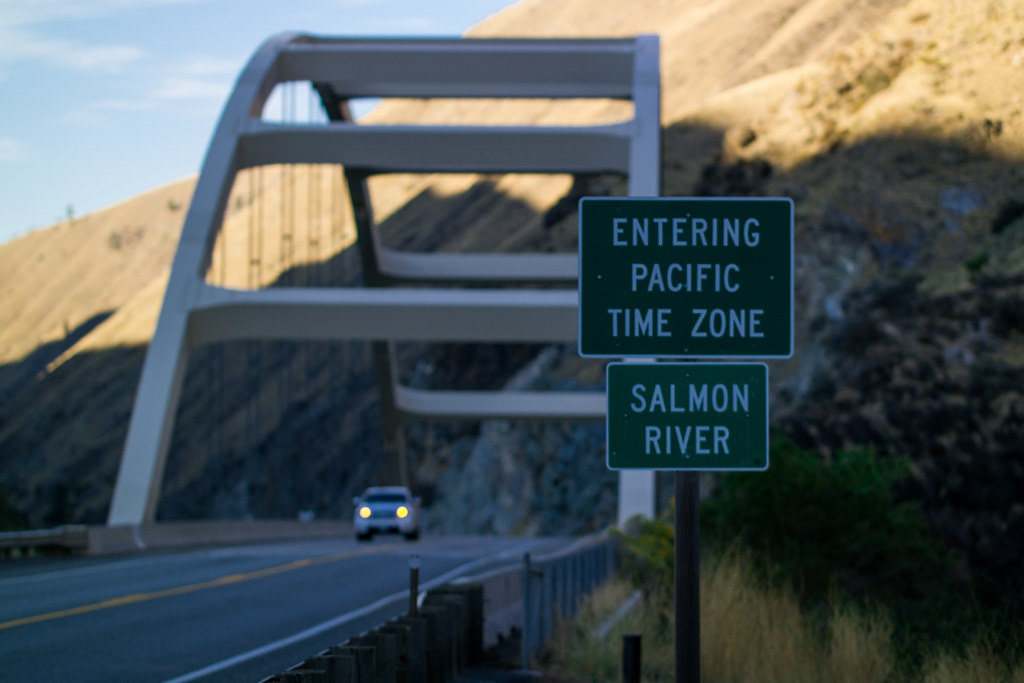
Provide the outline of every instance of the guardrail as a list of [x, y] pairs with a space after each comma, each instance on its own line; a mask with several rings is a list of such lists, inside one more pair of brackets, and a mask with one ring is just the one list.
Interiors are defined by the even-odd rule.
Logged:
[[237, 544], [309, 538], [351, 537], [353, 533], [352, 522], [331, 520], [300, 521], [296, 520], [261, 520], [239, 521], [197, 521], [171, 522], [137, 525], [68, 525], [49, 529], [0, 533], [0, 559], [53, 555], [103, 555], [162, 549], [181, 548], [193, 546]]
[[57, 555], [84, 554], [89, 546], [89, 536], [88, 527], [81, 525], [66, 525], [51, 529], [8, 532], [0, 533], [0, 559]]
[[538, 558], [524, 556], [522, 564], [463, 579], [425, 592], [416, 610], [314, 655], [288, 669], [264, 679], [259, 683], [443, 683], [454, 680], [469, 668], [481, 665], [488, 647], [519, 640], [522, 669], [527, 669], [530, 658], [541, 650], [559, 618], [575, 613], [583, 598], [610, 576], [615, 568], [615, 542], [604, 533], [581, 539], [564, 550]]
[[452, 680], [469, 667], [479, 663], [483, 656], [483, 620], [484, 602], [482, 586], [478, 584], [445, 585], [428, 592], [416, 612], [392, 620], [374, 629], [330, 647], [284, 671], [264, 679], [261, 683], [336, 683], [442, 683]]

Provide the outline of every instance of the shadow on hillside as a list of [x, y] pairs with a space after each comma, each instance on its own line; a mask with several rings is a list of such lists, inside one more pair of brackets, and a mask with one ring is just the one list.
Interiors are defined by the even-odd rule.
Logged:
[[146, 347], [136, 346], [84, 352], [71, 357], [52, 372], [41, 375], [12, 398], [0, 404], [0, 476], [12, 502], [17, 505], [35, 527], [64, 523], [100, 523], [105, 521], [135, 392]]
[[93, 316], [74, 329], [65, 328], [65, 336], [60, 340], [40, 345], [20, 361], [16, 363], [0, 365], [0, 405], [6, 403], [41, 374], [45, 372], [48, 365], [69, 349], [112, 315], [113, 311], [104, 311]]
[[[879, 406], [851, 403], [840, 390], [844, 377], [832, 377], [833, 394], [821, 393], [816, 377], [836, 366], [855, 377], [865, 366], [841, 362], [851, 347], [833, 342], [843, 334], [852, 299], [878, 282], [915, 273], [933, 279], [946, 272], [963, 277], [966, 260], [983, 252], [976, 276], [1024, 267], [1008, 261], [1023, 241], [1012, 206], [1024, 196], [1024, 180], [1016, 163], [956, 142], [915, 137], [876, 137], [848, 147], [839, 145], [784, 174], [766, 161], [723, 148], [724, 131], [682, 124], [664, 131], [664, 187], [669, 195], [790, 195], [796, 204], [796, 351], [792, 359], [771, 361], [773, 421], [800, 435], [801, 445], [832, 450], [856, 434], [883, 453], [911, 442], [903, 431], [919, 428], [894, 419], [883, 429], [839, 433], [823, 412], [869, 421]], [[161, 519], [290, 517], [306, 510], [329, 517], [348, 514], [349, 497], [376, 478], [381, 449], [374, 375], [367, 343], [234, 342], [197, 350], [188, 364], [159, 512]], [[143, 357], [141, 347], [80, 354], [0, 405], [0, 474], [13, 499], [39, 523], [53, 507], [57, 482], [67, 483], [71, 521], [103, 521]], [[577, 230], [571, 197], [545, 216], [484, 180], [464, 196], [438, 197], [424, 191], [380, 226], [384, 241], [391, 247], [415, 250], [514, 248], [523, 251], [575, 251]], [[403, 381], [430, 388], [498, 388], [541, 348], [536, 345], [401, 345], [400, 360]], [[463, 466], [473, 425], [461, 431], [421, 429], [409, 452], [431, 460], [430, 486], [443, 487], [443, 471]], [[325, 263], [290, 269], [271, 286], [356, 286], [362, 281], [358, 250], [350, 247]], [[872, 349], [893, 325], [915, 340], [914, 315], [927, 315], [941, 323], [945, 308], [921, 304], [876, 323], [882, 337], [864, 337], [855, 347], [858, 357], [871, 358]], [[976, 384], [945, 381], [956, 369], [942, 352], [924, 360], [943, 365], [924, 375], [922, 394], [935, 398], [948, 393], [951, 406]], [[938, 489], [922, 484], [917, 490], [935, 516], [978, 515]], [[1018, 417], [985, 392], [976, 409], [1007, 417], [1000, 422], [957, 422], [964, 429], [1016, 429]], [[963, 451], [963, 438], [927, 443], [938, 480], [948, 474], [945, 464]], [[32, 378], [57, 349], [0, 368], [0, 378]], [[575, 183], [572, 192], [621, 193], [622, 184], [601, 177]], [[970, 351], [993, 358], [1012, 346], [1017, 323], [1003, 336], [989, 334], [990, 348]], [[528, 500], [534, 511], [556, 506], [566, 515], [594, 513], [562, 501]], [[982, 511], [1005, 526], [1009, 514], [1001, 495]], [[559, 450], [554, 442], [536, 446], [538, 469]], [[986, 438], [964, 434], [979, 461], [984, 454]], [[1019, 501], [1024, 495], [1021, 477], [1002, 482]], [[967, 461], [957, 479], [970, 487], [972, 463]], [[922, 289], [913, 295], [933, 303], [936, 296]], [[956, 541], [967, 547], [978, 539], [968, 534]], [[895, 381], [891, 372], [878, 375], [880, 382]], [[971, 292], [971, 281], [962, 277], [961, 290]], [[987, 505], [972, 494], [970, 506]], [[985, 308], [967, 309], [984, 318]]]

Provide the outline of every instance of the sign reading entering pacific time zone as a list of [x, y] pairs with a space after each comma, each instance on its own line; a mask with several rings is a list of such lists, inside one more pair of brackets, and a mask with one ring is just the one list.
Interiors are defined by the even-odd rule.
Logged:
[[692, 470], [763, 470], [768, 468], [768, 431], [767, 366], [762, 363], [610, 363], [607, 367], [607, 465], [609, 469]]
[[759, 358], [792, 356], [793, 340], [793, 202], [787, 198], [581, 198], [579, 202], [579, 355], [592, 357]]

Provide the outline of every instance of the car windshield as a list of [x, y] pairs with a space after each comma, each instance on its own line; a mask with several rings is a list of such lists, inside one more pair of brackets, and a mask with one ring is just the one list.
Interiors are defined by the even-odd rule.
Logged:
[[377, 493], [366, 496], [365, 502], [403, 503], [407, 500], [404, 495], [399, 493]]

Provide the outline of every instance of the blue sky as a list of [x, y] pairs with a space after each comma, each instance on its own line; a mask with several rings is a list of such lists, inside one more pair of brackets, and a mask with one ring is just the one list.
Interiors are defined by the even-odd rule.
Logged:
[[283, 31], [299, 31], [325, 35], [371, 35], [382, 36], [457, 35], [516, 0], [172, 0], [0, 0], [0, 243], [64, 219], [69, 206], [78, 217], [197, 172], [222, 107], [242, 67], [265, 38]]

